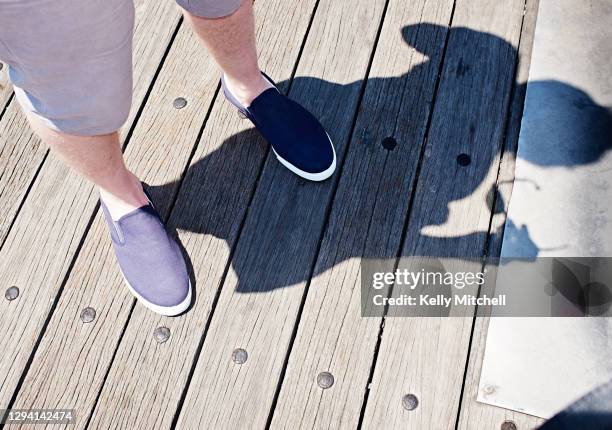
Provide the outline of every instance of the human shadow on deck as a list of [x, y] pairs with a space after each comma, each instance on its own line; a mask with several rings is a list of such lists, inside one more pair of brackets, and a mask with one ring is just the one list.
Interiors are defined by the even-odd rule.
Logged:
[[[519, 92], [526, 91], [522, 84], [514, 85], [514, 70], [500, 70], [500, 61], [517, 56], [515, 48], [497, 36], [464, 28], [453, 28], [450, 32], [448, 49], [461, 49], [465, 55], [447, 55], [440, 91], [463, 85], [469, 85], [467, 94], [479, 94], [478, 88], [503, 88], [490, 96], [502, 94], [503, 100], [494, 103], [477, 97], [468, 97], [460, 100], [438, 97], [434, 104], [418, 90], [419, 80], [438, 75], [438, 62], [426, 60], [399, 77], [369, 78], [368, 88], [377, 90], [390, 105], [382, 105], [373, 121], [394, 121], [398, 135], [397, 146], [391, 149], [381, 144], [386, 135], [354, 135], [350, 145], [339, 141], [336, 131], [345, 125], [331, 122], [344, 100], [351, 100], [364, 84], [360, 81], [344, 85], [307, 77], [296, 77], [291, 87], [302, 97], [307, 93], [307, 107], [316, 112], [338, 147], [338, 170], [332, 178], [322, 183], [310, 183], [293, 175], [268, 154], [265, 171], [258, 184], [257, 197], [248, 209], [247, 215], [252, 217], [255, 210], [264, 211], [254, 226], [252, 218], [247, 220], [231, 263], [239, 292], [260, 292], [291, 286], [307, 280], [314, 265], [323, 228], [329, 226], [321, 221], [326, 213], [334, 214], [339, 210], [357, 213], [360, 206], [373, 207], [380, 205], [393, 207], [411, 196], [387, 192], [381, 202], [379, 194], [355, 193], [359, 198], [346, 207], [327, 208], [340, 174], [347, 151], [358, 151], [357, 145], [363, 145], [388, 157], [397, 157], [423, 144], [421, 139], [414, 141], [401, 135], [410, 121], [428, 122], [426, 112], [432, 108], [446, 117], [433, 120], [429, 136], [437, 132], [432, 127], [451, 125], [456, 132], [447, 134], [448, 139], [456, 138], [456, 150], [439, 160], [426, 160], [454, 177], [453, 186], [436, 194], [434, 203], [427, 210], [427, 219], [417, 216], [418, 211], [411, 211], [409, 232], [416, 232], [405, 239], [413, 244], [403, 249], [427, 249], [430, 256], [469, 258], [482, 256], [489, 232], [485, 231], [465, 232], [456, 236], [437, 237], [423, 233], [424, 229], [442, 225], [454, 216], [451, 204], [475, 193], [493, 169], [497, 171], [496, 158], [503, 147], [503, 129], [510, 107], [512, 85]], [[266, 145], [254, 130], [250, 129], [229, 138], [215, 151], [191, 165], [182, 187], [188, 187], [188, 195], [181, 193], [170, 227], [213, 236], [232, 244], [238, 235], [244, 210], [232, 210], [248, 201]], [[612, 147], [612, 116], [609, 110], [596, 104], [586, 93], [559, 81], [530, 82], [529, 90], [571, 101], [571, 105], [548, 106], [550, 119], [571, 117], [574, 123], [559, 123], [558, 140], [572, 136], [574, 146], [568, 146], [570, 153], [559, 154], [555, 148], [536, 147], [556, 140], [549, 137], [532, 141], [531, 150], [525, 152], [528, 162], [543, 166], [569, 166], [592, 163], [600, 159]], [[440, 58], [442, 50], [430, 52], [431, 41], [439, 39], [447, 29], [433, 24], [406, 26], [401, 30], [405, 42], [429, 58]], [[417, 168], [417, 157], [405, 157], [412, 161], [398, 171], [390, 171], [387, 162], [383, 171], [374, 171], [367, 162], [358, 176], [350, 178], [355, 187], [363, 186], [363, 179], [399, 184]], [[397, 257], [397, 248], [391, 252], [371, 252], [372, 246], [357, 247], [348, 243], [335, 253], [343, 260], [360, 256], [379, 259]], [[516, 227], [508, 220], [517, 237], [534, 257], [539, 253], [525, 227]], [[494, 210], [493, 203], [496, 191], [493, 186], [481, 201], [490, 211], [504, 211], [499, 196]], [[346, 223], [354, 232], [341, 231], [344, 238], [363, 237], [369, 224], [364, 222], [356, 226]], [[153, 188], [153, 195], [169, 197], [178, 185], [173, 182]], [[314, 276], [329, 269], [334, 257], [327, 255], [316, 264]], [[503, 114], [482, 107], [499, 106], [501, 101]], [[353, 121], [353, 112], [340, 116], [343, 121]], [[420, 178], [415, 192], [428, 185]], [[461, 161], [456, 157], [466, 152], [471, 159]], [[395, 225], [389, 232], [402, 232], [402, 225]], [[437, 141], [427, 141], [427, 145], [440, 144], [440, 133]], [[406, 111], [415, 113], [413, 117], [402, 117]], [[391, 217], [381, 222], [399, 222]], [[513, 156], [506, 147], [504, 157]], [[475, 152], [492, 144], [488, 151]], [[353, 155], [349, 163], [360, 162]], [[501, 235], [504, 231], [492, 231], [492, 235]], [[385, 128], [373, 126], [374, 133]], [[569, 114], [562, 109], [576, 109]]]

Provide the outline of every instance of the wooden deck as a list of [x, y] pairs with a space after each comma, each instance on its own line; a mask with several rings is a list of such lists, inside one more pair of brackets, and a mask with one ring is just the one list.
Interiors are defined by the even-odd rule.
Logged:
[[[338, 154], [338, 172], [324, 184], [306, 183], [282, 168], [247, 121], [241, 120], [219, 93], [219, 71], [184, 23], [172, 1], [137, 0], [134, 108], [122, 134], [129, 166], [151, 186], [156, 204], [188, 253], [197, 293], [194, 307], [178, 318], [159, 317], [137, 304], [123, 284], [92, 186], [66, 169], [29, 131], [3, 74], [0, 83], [0, 276], [4, 288], [19, 287], [17, 299], [0, 301], [0, 408], [75, 408], [78, 429], [238, 428], [525, 429], [537, 425], [538, 419], [475, 402], [487, 323], [481, 318], [361, 318], [360, 313], [360, 261], [365, 258], [396, 258], [403, 255], [478, 256], [497, 253], [509, 195], [537, 4], [535, 0], [300, 0], [263, 0], [256, 3], [258, 36], [262, 67], [279, 82], [281, 89], [316, 113], [330, 133]], [[316, 382], [321, 371], [334, 376], [334, 386], [324, 390]], [[170, 339], [160, 344], [153, 335], [160, 326], [169, 329]], [[239, 347], [249, 355], [243, 364], [236, 364], [231, 357]], [[92, 322], [82, 322], [84, 308], [96, 311]], [[419, 406], [408, 411], [409, 402], [408, 393], [417, 397]], [[182, 110], [172, 106], [178, 96], [188, 101]]]

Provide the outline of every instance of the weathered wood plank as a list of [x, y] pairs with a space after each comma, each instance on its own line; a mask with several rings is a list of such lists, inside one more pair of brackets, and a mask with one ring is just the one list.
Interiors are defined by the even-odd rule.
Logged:
[[[168, 224], [179, 231], [179, 237], [189, 257], [195, 280], [196, 299], [194, 307], [184, 316], [177, 318], [161, 318], [138, 304], [134, 310], [118, 350], [91, 421], [90, 428], [168, 428], [171, 424], [180, 401], [219, 287], [248, 208], [266, 153], [266, 147], [261, 139], [252, 129], [250, 123], [239, 119], [234, 109], [220, 96], [215, 103]], [[287, 89], [316, 1], [299, 2], [275, 1], [256, 3], [257, 33], [262, 67], [274, 77], [283, 81], [281, 88]], [[164, 325], [171, 330], [170, 340], [161, 346], [152, 339], [154, 328]], [[97, 301], [109, 306], [120, 296], [130, 294], [119, 282], [114, 296], [98, 296]], [[118, 329], [103, 334], [117, 338]], [[155, 410], [156, 414], [142, 415], [143, 410]], [[114, 323], [120, 328], [125, 322], [119, 321]], [[132, 405], [129, 409], [122, 407], [126, 404]], [[129, 379], [124, 378], [127, 372], [131, 375]]]
[[8, 78], [8, 66], [0, 62], [0, 119], [2, 115], [2, 112], [7, 105], [13, 93], [12, 86]]
[[8, 105], [0, 121], [0, 248], [5, 240], [18, 209], [24, 198], [28, 188], [35, 176], [38, 168], [43, 161], [48, 150], [30, 130], [25, 117], [14, 98]]
[[[417, 255], [443, 257], [478, 258], [484, 253], [491, 212], [486, 200], [496, 180], [511, 90], [524, 2], [516, 0], [489, 2], [485, 0], [460, 0], [456, 5], [430, 131], [402, 252], [403, 256]], [[388, 317], [386, 321], [363, 423], [365, 428], [423, 428], [450, 429], [455, 427], [472, 323], [472, 317]], [[417, 409], [407, 410], [402, 407], [402, 397], [412, 393], [420, 400]], [[456, 270], [479, 271], [479, 264], [464, 261]], [[461, 152], [471, 156], [471, 164], [461, 167], [456, 158]], [[395, 288], [394, 295], [401, 293], [401, 288]]]
[[[395, 260], [398, 253], [420, 151], [423, 143], [453, 5], [453, 1], [416, 1], [407, 6], [405, 2], [392, 0], [389, 4], [358, 119], [317, 261], [273, 417], [272, 428], [357, 428], [379, 332], [380, 318], [362, 318], [361, 313], [361, 282], [360, 263], [370, 258]], [[317, 375], [324, 371], [330, 372], [336, 380], [331, 388], [324, 390], [317, 385]], [[385, 149], [381, 143], [386, 137], [393, 137], [398, 145], [392, 150]]]
[[[68, 280], [15, 403], [15, 408], [32, 408], [42, 404], [49, 408], [73, 408], [79, 412], [77, 428], [83, 428], [102, 385], [133, 303], [133, 297], [125, 287], [115, 259], [105, 223], [99, 211]], [[213, 61], [186, 25], [178, 33], [127, 147], [125, 157], [128, 167], [152, 187], [156, 206], [163, 218], [169, 214], [170, 204], [178, 191], [179, 180], [188, 163], [218, 85], [219, 75]], [[96, 309], [96, 320], [90, 324], [83, 324], [78, 316], [86, 306]], [[175, 97], [184, 97], [188, 104], [179, 111], [172, 106]]]
[[48, 149], [42, 145], [40, 141], [30, 130], [26, 120], [13, 96], [13, 89], [8, 76], [8, 66], [0, 62], [0, 248], [7, 235], [11, 224], [35, 175], [38, 168], [43, 161]]
[[[516, 154], [529, 68], [539, 0], [527, 0], [519, 48], [519, 63], [516, 74], [516, 87], [513, 95], [511, 111], [506, 137], [505, 150], [501, 162], [497, 185], [496, 214], [493, 218], [491, 239], [488, 254], [493, 257], [499, 257], [509, 201], [511, 196], [514, 177], [515, 158]], [[459, 418], [458, 428], [464, 430], [486, 428], [498, 428], [506, 421], [513, 422], [518, 430], [534, 428], [542, 423], [542, 419], [532, 416], [478, 402], [476, 400], [479, 384], [482, 362], [484, 355], [489, 318], [477, 317], [475, 323], [474, 331]]]
[[[9, 403], [66, 274], [97, 202], [97, 196], [92, 186], [69, 170], [55, 157], [49, 155], [0, 251], [0, 274], [5, 286], [16, 285], [21, 291], [19, 298], [11, 302], [3, 300], [0, 305], [0, 350], [4, 352], [0, 358], [0, 404], [4, 407]], [[180, 16], [174, 5], [169, 2], [153, 2], [141, 0], [137, 2], [137, 23], [135, 41], [135, 52], [139, 53], [136, 59], [134, 80], [135, 84], [134, 107], [124, 131], [128, 130], [136, 117], [135, 113], [146, 94], [161, 60], [174, 32]], [[19, 146], [23, 142], [13, 142]]]
[[[310, 271], [314, 261], [336, 178], [322, 183], [306, 183], [285, 170], [270, 156], [267, 161], [220, 295], [178, 422], [178, 428], [192, 428], [221, 426], [225, 428], [263, 428], [267, 422]], [[342, 2], [323, 0], [319, 4], [297, 73], [291, 92], [291, 97], [302, 103], [321, 119], [334, 141], [340, 166], [344, 157], [377, 32], [384, 10], [384, 1], [368, 1]], [[241, 347], [249, 353], [247, 362], [239, 366], [232, 361], [232, 351]]]

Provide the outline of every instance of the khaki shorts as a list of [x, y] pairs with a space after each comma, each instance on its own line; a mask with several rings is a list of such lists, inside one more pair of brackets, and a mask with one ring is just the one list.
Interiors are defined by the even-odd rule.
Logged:
[[[134, 24], [134, 6], [132, 0], [0, 0], [0, 60], [8, 65], [9, 76], [14, 86], [16, 98], [26, 112], [38, 116], [52, 129], [69, 134], [89, 136], [110, 133], [119, 129], [129, 115], [132, 91], [132, 39]], [[180, 6], [197, 16], [216, 18], [231, 14], [240, 6], [240, 0], [176, 0]]]

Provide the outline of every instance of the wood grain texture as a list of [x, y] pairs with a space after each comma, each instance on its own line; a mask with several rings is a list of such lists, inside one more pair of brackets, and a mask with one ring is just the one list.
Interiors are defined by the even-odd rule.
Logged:
[[[177, 318], [161, 318], [138, 304], [132, 315], [96, 407], [90, 427], [103, 429], [122, 427], [149, 429], [154, 428], [167, 428], [171, 425], [190, 374], [206, 324], [210, 316], [212, 305], [223, 278], [230, 257], [230, 253], [236, 242], [266, 154], [266, 146], [248, 121], [240, 120], [235, 109], [220, 95], [215, 103], [169, 220], [170, 227], [176, 230], [189, 258], [188, 264], [192, 268], [196, 295], [194, 307], [184, 315]], [[270, 75], [282, 81], [279, 88], [286, 90], [302, 44], [315, 2], [288, 2], [284, 0], [261, 2], [256, 7], [258, 44], [262, 47], [260, 54], [260, 64]], [[159, 346], [153, 339], [152, 332], [159, 326], [169, 327], [171, 334], [169, 341]], [[99, 298], [111, 305], [113, 298]], [[127, 291], [123, 286], [117, 285], [126, 295]], [[142, 414], [150, 410], [155, 414]], [[117, 338], [116, 331], [112, 335]]]
[[[4, 300], [0, 303], [0, 350], [4, 351], [0, 359], [0, 405], [6, 407], [16, 387], [71, 263], [97, 202], [97, 195], [92, 186], [72, 172], [51, 154], [46, 160], [0, 252], [0, 275], [6, 286], [15, 285], [21, 289], [19, 298], [11, 302]], [[174, 5], [168, 2], [153, 2], [141, 0], [137, 2], [137, 24], [134, 47], [136, 51], [134, 105], [130, 118], [123, 130], [125, 134], [136, 117], [135, 112], [144, 98], [178, 22], [179, 14]]]
[[[403, 256], [422, 256], [477, 258], [484, 254], [491, 212], [486, 199], [496, 181], [504, 130], [508, 111], [524, 2], [507, 0], [497, 2], [462, 0], [456, 4], [429, 135], [402, 252]], [[386, 320], [363, 423], [364, 428], [421, 428], [450, 429], [455, 427], [472, 323], [472, 317], [391, 317]], [[402, 408], [402, 396], [413, 393], [419, 400], [418, 408], [410, 411]], [[480, 270], [479, 264], [465, 261], [454, 268], [469, 271]], [[456, 157], [463, 152], [471, 157], [471, 164], [464, 167], [458, 165]], [[401, 294], [401, 288], [395, 288], [393, 294]]]
[[[415, 1], [407, 8], [405, 2], [392, 0], [388, 7], [357, 122], [311, 282], [272, 421], [272, 428], [357, 428], [379, 332], [380, 318], [362, 318], [361, 313], [361, 262], [370, 259], [395, 259], [398, 253], [419, 156], [423, 142], [453, 5], [452, 1]], [[317, 385], [317, 374], [326, 370], [334, 375], [335, 382], [331, 388], [324, 390]], [[392, 136], [398, 144], [393, 150], [385, 149], [380, 142]]]
[[[505, 145], [505, 149], [501, 162], [497, 185], [496, 213], [493, 218], [491, 238], [488, 255], [498, 257], [500, 253], [504, 227], [514, 179], [515, 158], [518, 145], [518, 138], [522, 116], [525, 93], [528, 76], [538, 5], [538, 0], [527, 0], [519, 49], [519, 62], [516, 74], [516, 86], [514, 91]], [[518, 430], [532, 429], [542, 424], [543, 420], [536, 417], [482, 403], [476, 401], [484, 355], [489, 318], [477, 317], [476, 319], [467, 372], [465, 378], [465, 386], [460, 409], [458, 428], [462, 430], [475, 430], [483, 428], [500, 428], [505, 421], [512, 421]]]
[[0, 119], [2, 115], [2, 112], [7, 105], [13, 94], [12, 86], [8, 77], [8, 66], [5, 64], [0, 62]]
[[32, 132], [29, 127], [25, 117], [14, 98], [8, 105], [0, 121], [0, 248], [8, 234], [11, 225], [34, 177], [48, 150]]
[[[102, 214], [99, 211], [74, 266], [15, 403], [16, 408], [46, 407], [63, 409], [72, 408], [79, 412], [76, 428], [84, 428], [89, 413], [94, 406], [133, 303], [133, 297], [125, 286], [118, 267]], [[155, 205], [163, 218], [169, 214], [170, 204], [178, 191], [179, 180], [186, 167], [218, 85], [219, 74], [213, 61], [187, 26], [183, 26], [175, 39], [126, 150], [125, 159], [130, 169], [150, 186]], [[97, 316], [93, 323], [83, 324], [78, 317], [84, 307], [94, 307]], [[180, 110], [173, 108], [173, 100], [180, 96], [186, 98], [188, 104]]]
[[[309, 183], [294, 176], [270, 156], [267, 161], [228, 272], [177, 424], [179, 428], [219, 427], [224, 428], [262, 428], [266, 425], [310, 271], [313, 265], [335, 179], [321, 183]], [[384, 1], [368, 1], [342, 2], [323, 0], [319, 4], [290, 95], [319, 117], [334, 141], [339, 163], [343, 160], [377, 30], [383, 11]], [[244, 348], [249, 354], [247, 362], [239, 366], [232, 362], [231, 355], [234, 348]]]

